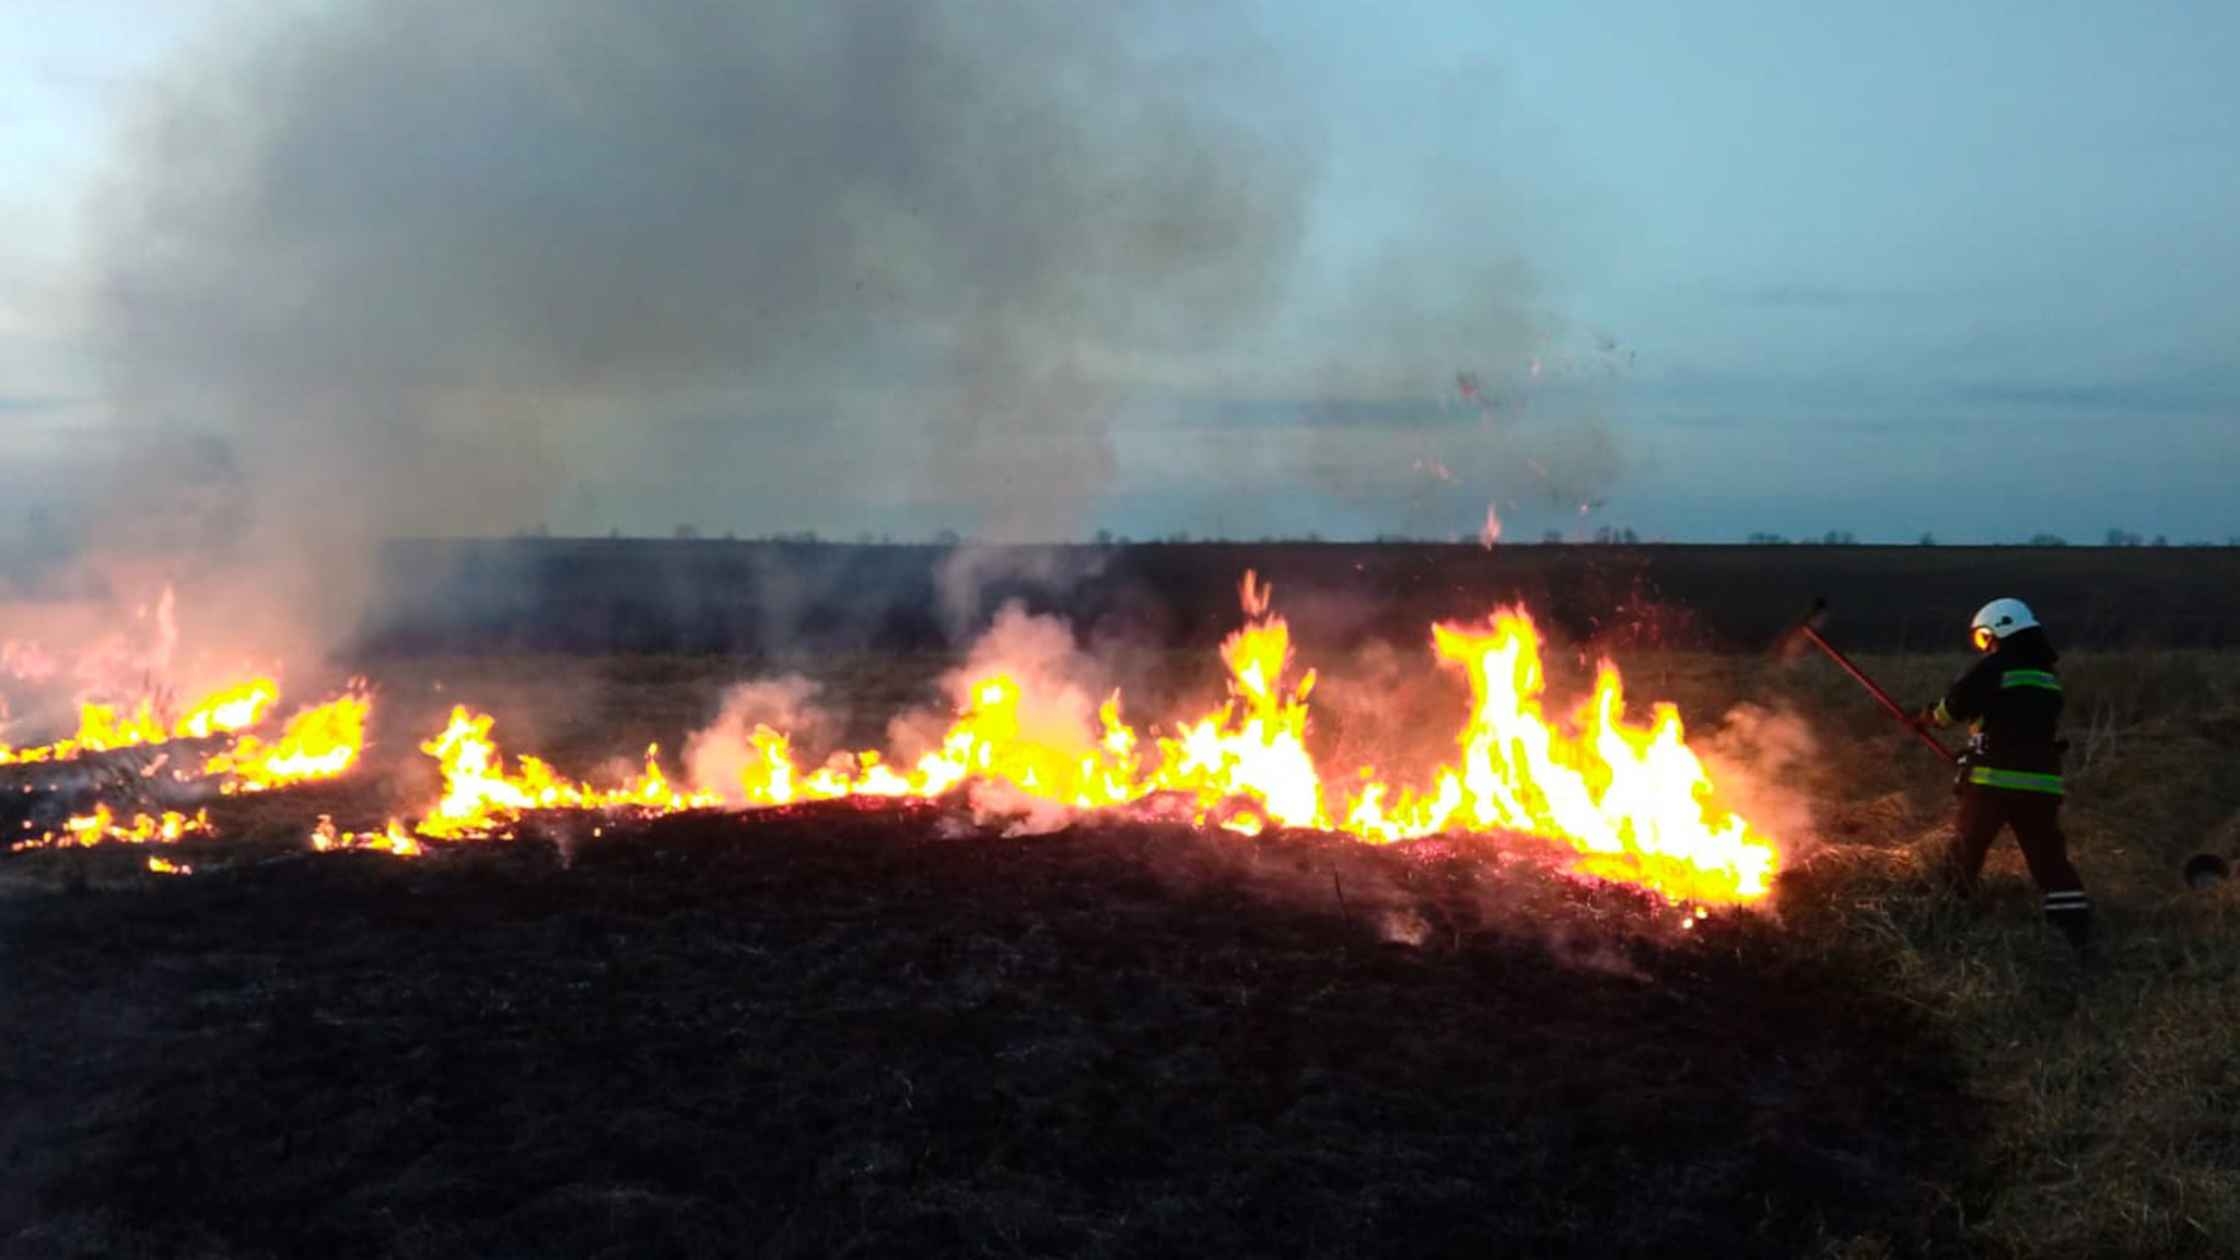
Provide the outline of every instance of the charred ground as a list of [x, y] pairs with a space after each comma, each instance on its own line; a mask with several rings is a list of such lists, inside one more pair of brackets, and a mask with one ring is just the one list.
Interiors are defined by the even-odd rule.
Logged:
[[1791, 1254], [1863, 1234], [1931, 1248], [1958, 1239], [1980, 1119], [1945, 1034], [1860, 983], [1861, 960], [1794, 951], [1764, 917], [1717, 918], [1686, 933], [1650, 898], [1555, 877], [1488, 844], [1381, 851], [1309, 836], [1253, 842], [1145, 825], [1008, 840], [959, 828], [931, 809], [867, 812], [839, 805], [753, 820], [691, 816], [562, 848], [536, 840], [459, 852], [422, 865], [357, 855], [249, 861], [211, 877], [156, 881], [95, 853], [82, 890], [4, 902], [10, 956], [7, 1225], [25, 1254], [1418, 1254], [1478, 1250]]

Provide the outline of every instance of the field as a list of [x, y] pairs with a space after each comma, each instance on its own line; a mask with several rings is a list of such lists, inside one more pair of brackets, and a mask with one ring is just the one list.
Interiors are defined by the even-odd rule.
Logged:
[[[1301, 833], [1247, 838], [1144, 823], [1094, 823], [1008, 839], [939, 804], [692, 813], [590, 835], [582, 819], [413, 861], [304, 851], [309, 818], [367, 826], [426, 801], [436, 780], [413, 746], [459, 697], [495, 712], [501, 741], [581, 770], [706, 723], [725, 685], [765, 671], [769, 654], [432, 654], [399, 632], [376, 661], [378, 774], [214, 807], [223, 840], [182, 849], [193, 877], [156, 876], [132, 849], [33, 852], [0, 859], [0, 1237], [19, 1255], [407, 1255], [1369, 1254], [2174, 1255], [2240, 1251], [2240, 896], [2179, 881], [2189, 853], [2240, 849], [2240, 659], [2151, 646], [2071, 654], [2072, 847], [2102, 910], [2102, 951], [2081, 967], [2043, 926], [2011, 843], [1998, 850], [1981, 901], [1958, 908], [1923, 882], [1950, 808], [1945, 774], [1823, 661], [1612, 642], [1636, 696], [1675, 699], [1701, 738], [1740, 703], [1797, 718], [1816, 745], [1781, 776], [1798, 803], [1787, 871], [1766, 909], [1719, 914], [1685, 930], [1654, 897], [1563, 875], [1541, 842], [1500, 837], [1377, 848]], [[852, 733], [917, 700], [954, 655], [891, 649], [810, 657]], [[1130, 686], [1183, 694], [1210, 679], [1222, 617], [1180, 612], [1179, 577], [1160, 603], [1187, 652], [1138, 636]], [[1342, 674], [1382, 624], [1345, 620], [1304, 573], [1303, 650]], [[1865, 655], [1900, 696], [1933, 696], [1962, 656]], [[1823, 576], [1788, 573], [1753, 589], [1761, 618]], [[1688, 609], [1667, 572], [1640, 607]]]
[[381, 598], [364, 631], [368, 652], [416, 656], [447, 652], [718, 653], [753, 656], [874, 652], [884, 655], [956, 648], [959, 624], [1007, 599], [1070, 617], [1085, 638], [1202, 651], [1234, 624], [1237, 577], [1249, 567], [1274, 581], [1284, 608], [1307, 640], [1334, 651], [1379, 638], [1414, 645], [1434, 619], [1481, 616], [1495, 602], [1521, 600], [1571, 638], [1724, 651], [1758, 651], [1799, 617], [1817, 594], [1831, 599], [1840, 636], [1857, 649], [1943, 652], [1960, 641], [1952, 625], [1995, 594], [2026, 597], [2073, 648], [2240, 646], [2240, 547], [2183, 548], [1784, 546], [1673, 546], [1230, 543], [964, 548], [771, 542], [526, 539], [398, 542], [376, 567]]

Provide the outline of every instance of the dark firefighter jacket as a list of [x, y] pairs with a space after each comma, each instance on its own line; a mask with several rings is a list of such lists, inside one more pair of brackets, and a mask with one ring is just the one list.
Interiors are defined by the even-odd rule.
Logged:
[[2063, 704], [2061, 683], [2054, 669], [2057, 656], [2041, 629], [2032, 628], [2012, 634], [1957, 680], [1928, 716], [1938, 727], [1967, 722], [1975, 733], [1965, 760], [1967, 781], [1980, 787], [2060, 795], [2064, 791], [2060, 770], [2062, 745], [2055, 735]]

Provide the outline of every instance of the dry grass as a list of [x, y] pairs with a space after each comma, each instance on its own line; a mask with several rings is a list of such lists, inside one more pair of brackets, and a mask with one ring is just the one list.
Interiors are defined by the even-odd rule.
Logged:
[[[1849, 846], [1824, 854], [1783, 902], [1800, 947], [1866, 939], [1886, 965], [1888, 989], [1952, 1028], [1975, 1089], [1991, 1106], [1991, 1137], [1980, 1159], [1988, 1195], [1973, 1210], [1968, 1232], [1990, 1254], [2018, 1256], [2240, 1254], [2240, 896], [2231, 883], [2200, 892], [2186, 890], [2178, 871], [2192, 852], [2233, 852], [2240, 799], [2240, 658], [2198, 654], [2081, 655], [2063, 663], [2073, 712], [2080, 714], [2065, 821], [2073, 853], [2100, 908], [2100, 953], [2080, 972], [2035, 913], [2035, 900], [2011, 843], [2002, 842], [1980, 913], [1958, 911], [1920, 889], [1922, 864], [1945, 839], [1943, 794], [1921, 788], [1938, 777], [1894, 732], [1877, 729], [1863, 699], [1808, 673], [1791, 684], [1794, 703], [1825, 715], [1848, 703], [1857, 740], [1833, 754], [1814, 789], [1831, 815], [1860, 819]], [[1941, 662], [1900, 659], [1866, 662], [1905, 696], [1935, 695]]]

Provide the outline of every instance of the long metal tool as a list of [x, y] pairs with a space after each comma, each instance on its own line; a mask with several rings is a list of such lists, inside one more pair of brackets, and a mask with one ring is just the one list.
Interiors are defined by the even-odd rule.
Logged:
[[1827, 607], [1825, 598], [1815, 600], [1812, 610], [1795, 628], [1795, 634], [1816, 646], [1871, 694], [1884, 710], [1948, 763], [1957, 763], [1958, 755], [1929, 732], [1898, 702], [1863, 670], [1825, 639], [1818, 630], [1818, 623], [1824, 618]]

